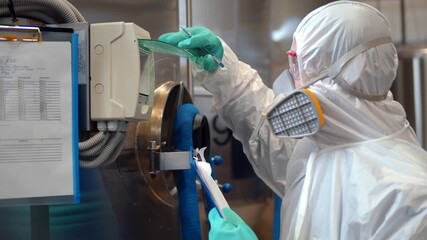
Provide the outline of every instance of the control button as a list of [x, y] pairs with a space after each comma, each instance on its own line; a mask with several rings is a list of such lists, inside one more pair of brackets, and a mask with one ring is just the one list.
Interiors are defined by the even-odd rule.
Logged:
[[97, 55], [99, 55], [103, 54], [104, 50], [104, 47], [103, 46], [98, 44], [98, 45], [95, 46], [94, 50]]
[[95, 93], [100, 94], [104, 92], [104, 87], [101, 83], [97, 83], [99, 84], [96, 84], [94, 88], [95, 92]]

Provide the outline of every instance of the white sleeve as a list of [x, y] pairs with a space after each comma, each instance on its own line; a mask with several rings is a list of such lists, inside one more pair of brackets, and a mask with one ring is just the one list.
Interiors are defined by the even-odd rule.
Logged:
[[194, 78], [207, 90], [213, 94], [212, 107], [212, 111], [215, 112], [223, 118], [228, 126], [233, 132], [233, 136], [242, 143], [244, 151], [252, 165], [257, 175], [271, 188], [280, 196], [284, 196], [285, 186], [286, 168], [293, 149], [298, 140], [287, 140], [276, 138], [270, 130], [266, 119], [262, 117], [260, 112], [267, 106], [271, 104], [274, 98], [273, 91], [264, 84], [257, 72], [248, 65], [238, 60], [236, 56], [226, 43], [222, 42], [224, 49], [224, 56], [222, 61], [226, 67], [216, 69], [210, 72], [193, 67], [193, 72]]

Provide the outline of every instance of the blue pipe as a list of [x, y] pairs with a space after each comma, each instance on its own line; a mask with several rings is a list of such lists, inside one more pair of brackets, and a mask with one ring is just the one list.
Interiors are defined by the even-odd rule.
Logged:
[[[182, 240], [201, 240], [201, 232], [196, 183], [196, 173], [192, 168], [187, 170], [182, 170], [176, 171], [179, 199], [179, 205], [181, 224]], [[176, 116], [174, 134], [174, 143], [175, 149], [189, 152], [193, 145], [192, 132], [194, 116], [199, 113], [199, 112], [195, 106], [191, 104], [183, 104], [178, 110]]]

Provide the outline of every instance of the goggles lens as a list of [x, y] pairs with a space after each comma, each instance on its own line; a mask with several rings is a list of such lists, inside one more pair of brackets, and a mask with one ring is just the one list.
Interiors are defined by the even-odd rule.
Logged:
[[286, 54], [288, 55], [289, 67], [289, 71], [294, 80], [299, 80], [299, 75], [298, 66], [297, 55], [295, 52], [291, 51], [287, 51]]

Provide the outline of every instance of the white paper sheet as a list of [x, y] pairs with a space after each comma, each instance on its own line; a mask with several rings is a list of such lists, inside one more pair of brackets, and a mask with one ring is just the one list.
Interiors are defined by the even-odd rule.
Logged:
[[72, 120], [72, 103], [71, 46], [71, 42], [47, 42], [35, 43], [2, 41], [0, 45], [0, 199], [44, 197], [73, 195]]

